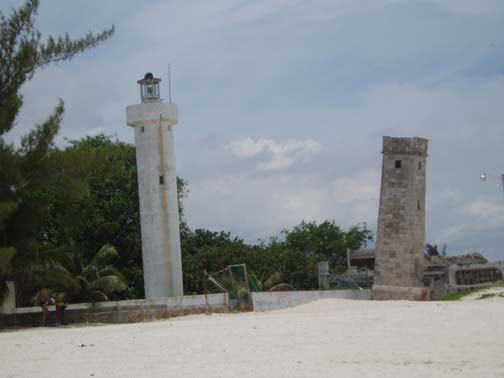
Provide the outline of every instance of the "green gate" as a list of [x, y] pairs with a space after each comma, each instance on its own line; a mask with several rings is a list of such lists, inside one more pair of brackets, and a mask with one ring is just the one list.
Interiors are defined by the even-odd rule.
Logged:
[[256, 283], [250, 277], [247, 271], [246, 264], [237, 264], [235, 265], [229, 265], [224, 269], [209, 275], [209, 281], [222, 290], [228, 293], [230, 302], [230, 310], [235, 311], [252, 311], [252, 302], [250, 292], [253, 291], [259, 291]]

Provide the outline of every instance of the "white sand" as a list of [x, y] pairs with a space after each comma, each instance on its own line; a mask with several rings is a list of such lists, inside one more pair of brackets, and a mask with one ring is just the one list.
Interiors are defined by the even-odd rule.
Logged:
[[142, 324], [33, 329], [0, 333], [0, 377], [135, 377], [289, 377], [504, 377], [504, 300], [453, 302], [380, 302], [327, 299], [290, 309], [264, 313], [230, 314], [206, 316], [202, 315]]

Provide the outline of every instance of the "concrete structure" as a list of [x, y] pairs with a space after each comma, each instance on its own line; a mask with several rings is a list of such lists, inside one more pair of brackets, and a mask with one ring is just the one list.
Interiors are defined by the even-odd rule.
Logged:
[[[478, 253], [468, 253], [470, 254], [447, 256], [424, 256], [423, 284], [425, 288], [430, 288], [429, 299], [438, 299], [455, 292], [478, 289], [494, 285], [504, 277], [504, 261], [489, 262], [485, 257]], [[346, 272], [335, 274], [328, 274], [327, 262], [319, 262], [319, 289], [324, 290], [329, 285], [328, 289], [355, 288], [367, 288], [372, 286], [374, 276], [375, 250], [353, 250], [349, 255], [350, 267]]]
[[160, 99], [159, 85], [160, 79], [155, 79], [151, 73], [147, 73], [144, 79], [137, 81], [140, 85], [142, 103], [128, 106], [126, 110], [127, 124], [134, 127], [138, 177], [141, 224], [142, 249], [145, 291], [146, 298], [179, 296], [183, 295], [183, 289], [177, 189], [173, 133], [172, 127], [178, 122], [177, 106], [171, 103], [162, 103]]
[[504, 276], [504, 264], [501, 262], [487, 262], [485, 263], [479, 263], [458, 265], [453, 263], [447, 266], [435, 265], [427, 265], [424, 277], [424, 283], [433, 289], [433, 295], [436, 300], [448, 294], [462, 291], [466, 291], [488, 287], [493, 285], [497, 282], [502, 280]]
[[355, 267], [359, 269], [364, 268], [374, 271], [375, 259], [375, 249], [360, 249], [358, 250], [354, 250], [350, 251], [349, 264], [351, 267]]
[[257, 292], [251, 292], [251, 298], [253, 307], [253, 311], [267, 311], [280, 309], [297, 306], [298, 305], [315, 301], [322, 299], [333, 298], [359, 300], [371, 300], [371, 294], [370, 290], [324, 290], [322, 291], [279, 291]]
[[[130, 300], [93, 303], [69, 304], [65, 312], [65, 320], [67, 324], [76, 323], [130, 323], [170, 318], [189, 314], [229, 312], [229, 302], [227, 293], [216, 294], [161, 298], [149, 300]], [[0, 328], [16, 326], [36, 326], [40, 325], [42, 315], [40, 307], [14, 308], [10, 313], [0, 313]], [[49, 306], [49, 315], [48, 319], [49, 325], [56, 322], [54, 306]]]
[[318, 263], [318, 279], [319, 289], [324, 290], [328, 290], [330, 287], [330, 279], [329, 262], [327, 261], [322, 261]]
[[457, 265], [453, 264], [448, 267], [448, 278], [450, 286], [455, 287], [458, 285], [478, 285], [492, 283], [503, 279], [504, 275], [504, 264], [501, 262], [493, 262], [495, 263], [475, 264], [461, 267]]
[[8, 293], [5, 299], [4, 300], [0, 305], [0, 314], [11, 313], [15, 310], [16, 306], [15, 293], [15, 286], [13, 281], [7, 281]]
[[423, 276], [425, 233], [426, 170], [426, 163], [428, 144], [428, 140], [421, 138], [403, 138], [383, 137], [383, 162], [377, 237], [373, 291], [373, 299], [397, 299], [424, 300], [428, 299], [428, 290], [424, 289]]
[[332, 290], [361, 289], [371, 289], [373, 282], [373, 271], [366, 268], [362, 269], [352, 266], [342, 273], [327, 274], [323, 271], [320, 270], [320, 262], [318, 275], [319, 277], [319, 290]]

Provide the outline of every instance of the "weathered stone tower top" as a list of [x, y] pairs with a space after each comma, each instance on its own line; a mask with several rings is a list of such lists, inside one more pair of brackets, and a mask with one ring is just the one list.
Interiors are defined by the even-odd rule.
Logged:
[[425, 241], [425, 209], [426, 187], [426, 160], [428, 153], [428, 139], [415, 137], [409, 138], [401, 138], [384, 136], [383, 141], [383, 162], [376, 250], [375, 271], [373, 293], [374, 299], [418, 299], [423, 296], [423, 253]]
[[396, 137], [384, 136], [383, 139], [383, 154], [402, 154], [407, 155], [428, 156], [428, 140], [423, 138], [416, 137], [408, 138], [400, 138]]

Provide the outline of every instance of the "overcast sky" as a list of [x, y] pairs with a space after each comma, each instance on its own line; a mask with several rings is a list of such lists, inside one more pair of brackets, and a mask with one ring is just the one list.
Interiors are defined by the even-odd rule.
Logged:
[[[40, 71], [23, 89], [25, 101], [18, 125], [9, 136], [14, 140], [48, 116], [60, 96], [66, 102], [66, 112], [58, 142], [103, 132], [133, 143], [133, 130], [125, 125], [125, 106], [140, 101], [136, 80], [149, 70], [162, 79], [162, 97], [167, 98], [167, 69], [171, 62], [173, 101], [179, 106], [179, 120], [175, 134], [178, 175], [188, 181], [190, 192], [185, 204], [189, 226], [229, 231], [251, 242], [276, 234], [282, 229], [305, 221], [332, 219], [345, 228], [364, 221], [376, 232], [381, 168], [382, 136], [416, 136], [429, 138], [427, 209], [427, 242], [448, 245], [448, 254], [478, 251], [493, 260], [504, 259], [504, 194], [500, 177], [504, 170], [504, 0], [443, 0], [421, 1], [378, 0], [276, 1], [203, 0], [85, 1], [42, 0], [37, 24], [43, 35], [68, 33], [73, 37], [114, 24], [117, 31], [111, 40], [69, 62]], [[24, 1], [3, 0], [0, 9], [5, 13]], [[489, 180], [481, 184], [479, 177], [486, 169]]]

